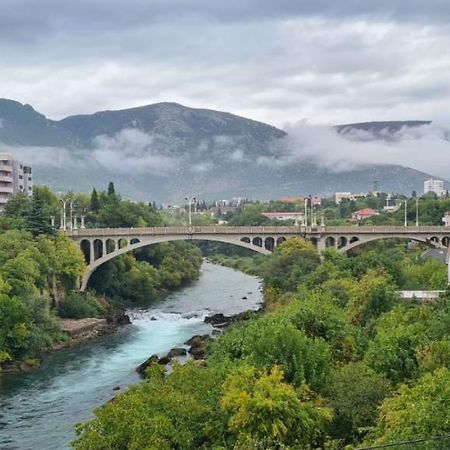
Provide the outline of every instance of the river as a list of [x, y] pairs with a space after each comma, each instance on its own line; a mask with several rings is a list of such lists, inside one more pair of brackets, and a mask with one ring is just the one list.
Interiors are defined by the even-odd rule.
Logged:
[[139, 378], [134, 368], [154, 353], [162, 355], [173, 347], [182, 345], [192, 335], [209, 333], [212, 328], [203, 322], [205, 316], [217, 312], [232, 314], [249, 309], [257, 309], [262, 299], [259, 279], [228, 268], [204, 262], [199, 280], [172, 294], [145, 310], [131, 310], [132, 325], [125, 326], [113, 335], [104, 336], [81, 346], [56, 352], [45, 358], [40, 368], [32, 373], [16, 375], [6, 374], [0, 375], [0, 450], [62, 450], [70, 448], [69, 443], [74, 437], [74, 425], [91, 417], [94, 408], [101, 405], [114, 396], [113, 388], [120, 387], [123, 391], [128, 385], [138, 382]]

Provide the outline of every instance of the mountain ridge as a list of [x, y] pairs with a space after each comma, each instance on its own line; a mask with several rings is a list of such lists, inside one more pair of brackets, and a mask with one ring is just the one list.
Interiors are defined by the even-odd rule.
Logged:
[[[391, 164], [367, 164], [339, 171], [322, 167], [310, 161], [289, 161], [285, 144], [286, 131], [267, 124], [230, 113], [203, 108], [190, 108], [174, 102], [163, 102], [131, 108], [101, 111], [91, 114], [72, 115], [57, 121], [49, 119], [29, 105], [0, 98], [0, 142], [31, 162], [35, 167], [36, 182], [52, 185], [55, 190], [90, 190], [93, 186], [102, 187], [110, 180], [116, 181], [121, 192], [131, 197], [161, 201], [182, 198], [191, 191], [208, 198], [225, 198], [239, 195], [266, 199], [297, 193], [331, 195], [335, 190], [369, 191], [376, 177], [383, 191], [408, 193], [422, 190], [424, 179], [431, 176], [418, 170]], [[339, 134], [371, 132], [375, 139], [385, 139], [405, 127], [414, 127], [429, 124], [429, 121], [394, 121], [390, 122], [367, 122], [339, 125], [335, 128]]]

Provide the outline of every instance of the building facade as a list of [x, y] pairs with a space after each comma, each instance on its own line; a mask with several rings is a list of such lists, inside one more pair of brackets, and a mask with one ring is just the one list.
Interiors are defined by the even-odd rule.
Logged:
[[15, 159], [11, 153], [0, 153], [0, 215], [3, 211], [5, 205], [9, 199], [17, 193], [22, 192], [29, 196], [32, 196], [33, 190], [33, 179], [32, 168]]
[[426, 194], [430, 192], [434, 192], [436, 195], [441, 196], [445, 195], [446, 192], [444, 188], [444, 180], [430, 179], [424, 182], [424, 194]]

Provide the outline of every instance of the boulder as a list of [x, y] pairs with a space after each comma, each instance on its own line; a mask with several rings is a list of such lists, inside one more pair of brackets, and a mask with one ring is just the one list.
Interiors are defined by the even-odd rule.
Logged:
[[225, 326], [231, 323], [232, 319], [231, 316], [226, 316], [222, 313], [218, 313], [211, 316], [209, 316], [205, 317], [204, 322], [210, 324], [214, 326]]
[[167, 357], [170, 358], [181, 356], [185, 356], [187, 354], [187, 350], [184, 348], [173, 348], [168, 352]]
[[152, 363], [157, 362], [159, 363], [159, 359], [158, 355], [155, 354], [151, 356], [145, 361], [136, 368], [136, 370], [141, 376], [145, 376], [145, 372], [146, 370]]
[[205, 359], [207, 354], [207, 344], [210, 338], [207, 334], [202, 336], [197, 335], [187, 341], [186, 344], [191, 346], [189, 352], [195, 360]]

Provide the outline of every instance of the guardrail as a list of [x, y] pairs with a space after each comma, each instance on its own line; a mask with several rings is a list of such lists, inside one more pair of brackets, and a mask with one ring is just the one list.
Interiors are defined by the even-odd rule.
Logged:
[[354, 226], [332, 227], [274, 226], [190, 226], [188, 227], [159, 227], [137, 228], [103, 228], [81, 229], [73, 230], [67, 232], [69, 236], [75, 237], [87, 236], [117, 236], [140, 235], [183, 235], [206, 234], [237, 235], [247, 234], [252, 235], [282, 234], [287, 235], [318, 234], [387, 234], [423, 234], [436, 233], [440, 234], [445, 233], [450, 235], [450, 227], [436, 226], [409, 227], [393, 226]]

